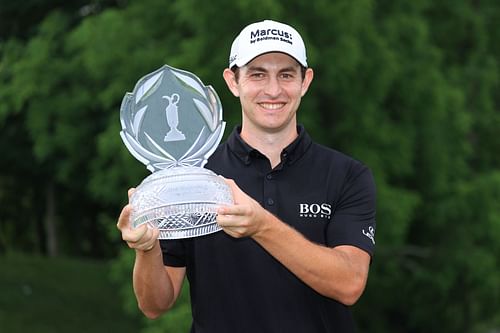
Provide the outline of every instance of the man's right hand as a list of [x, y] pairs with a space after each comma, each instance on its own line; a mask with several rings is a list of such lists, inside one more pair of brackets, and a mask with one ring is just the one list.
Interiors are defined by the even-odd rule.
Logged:
[[[132, 209], [130, 202], [122, 210], [117, 223], [117, 227], [120, 231], [122, 235], [122, 239], [126, 242], [129, 247], [137, 250], [146, 252], [152, 250], [155, 246], [159, 244], [158, 238], [160, 229], [151, 227], [147, 224], [144, 224], [136, 228], [133, 228], [130, 223], [130, 216]], [[128, 192], [129, 201], [131, 196], [135, 189], [131, 187]]]

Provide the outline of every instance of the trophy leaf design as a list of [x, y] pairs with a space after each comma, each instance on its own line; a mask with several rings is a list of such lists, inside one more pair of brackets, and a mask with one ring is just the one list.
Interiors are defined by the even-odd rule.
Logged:
[[136, 105], [141, 99], [148, 97], [159, 85], [163, 76], [163, 72], [161, 72], [154, 75], [137, 88], [137, 92], [135, 98]]

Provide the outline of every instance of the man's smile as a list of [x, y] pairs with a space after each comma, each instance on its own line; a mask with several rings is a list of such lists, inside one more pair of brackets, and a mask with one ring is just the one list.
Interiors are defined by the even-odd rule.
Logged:
[[270, 110], [277, 110], [285, 106], [285, 103], [258, 103], [262, 108]]

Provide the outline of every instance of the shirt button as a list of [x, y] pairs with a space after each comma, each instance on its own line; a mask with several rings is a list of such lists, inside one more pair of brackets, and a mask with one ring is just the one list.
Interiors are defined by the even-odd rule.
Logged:
[[269, 181], [270, 180], [274, 178], [273, 177], [271, 174], [267, 174], [266, 177]]
[[272, 198], [268, 198], [267, 200], [267, 204], [271, 206], [274, 205], [274, 200]]

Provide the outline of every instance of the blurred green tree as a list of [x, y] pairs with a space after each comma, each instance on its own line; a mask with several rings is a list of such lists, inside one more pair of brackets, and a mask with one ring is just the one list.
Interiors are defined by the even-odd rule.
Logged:
[[[320, 142], [358, 158], [373, 168], [378, 188], [378, 218], [377, 247], [366, 292], [354, 309], [361, 331], [378, 332], [490, 332], [500, 327], [500, 246], [496, 241], [500, 233], [500, 173], [499, 142], [495, 137], [500, 125], [499, 33], [500, 5], [497, 1], [393, 1], [349, 0], [329, 1], [225, 0], [207, 2], [146, 0], [124, 2], [122, 6], [92, 12], [77, 22], [63, 10], [44, 17], [27, 41], [5, 36], [0, 41], [0, 144], [3, 154], [0, 177], [1, 216], [0, 247], [40, 243], [44, 237], [43, 216], [50, 216], [51, 194], [63, 251], [69, 254], [104, 256], [116, 253], [119, 235], [114, 228], [119, 209], [127, 200], [125, 191], [147, 175], [145, 168], [128, 153], [119, 137], [119, 108], [122, 97], [140, 77], [166, 63], [195, 73], [207, 84], [212, 84], [221, 97], [229, 129], [240, 121], [239, 102], [227, 91], [221, 76], [234, 35], [247, 23], [266, 18], [285, 21], [297, 27], [308, 44], [309, 62], [315, 71], [315, 79], [299, 110], [299, 119]], [[129, 312], [138, 315], [130, 285], [133, 255], [124, 248], [116, 261], [114, 278], [121, 281]], [[148, 322], [146, 332], [170, 331], [190, 326], [189, 304], [185, 303], [165, 320]], [[31, 221], [25, 234], [17, 220]]]

